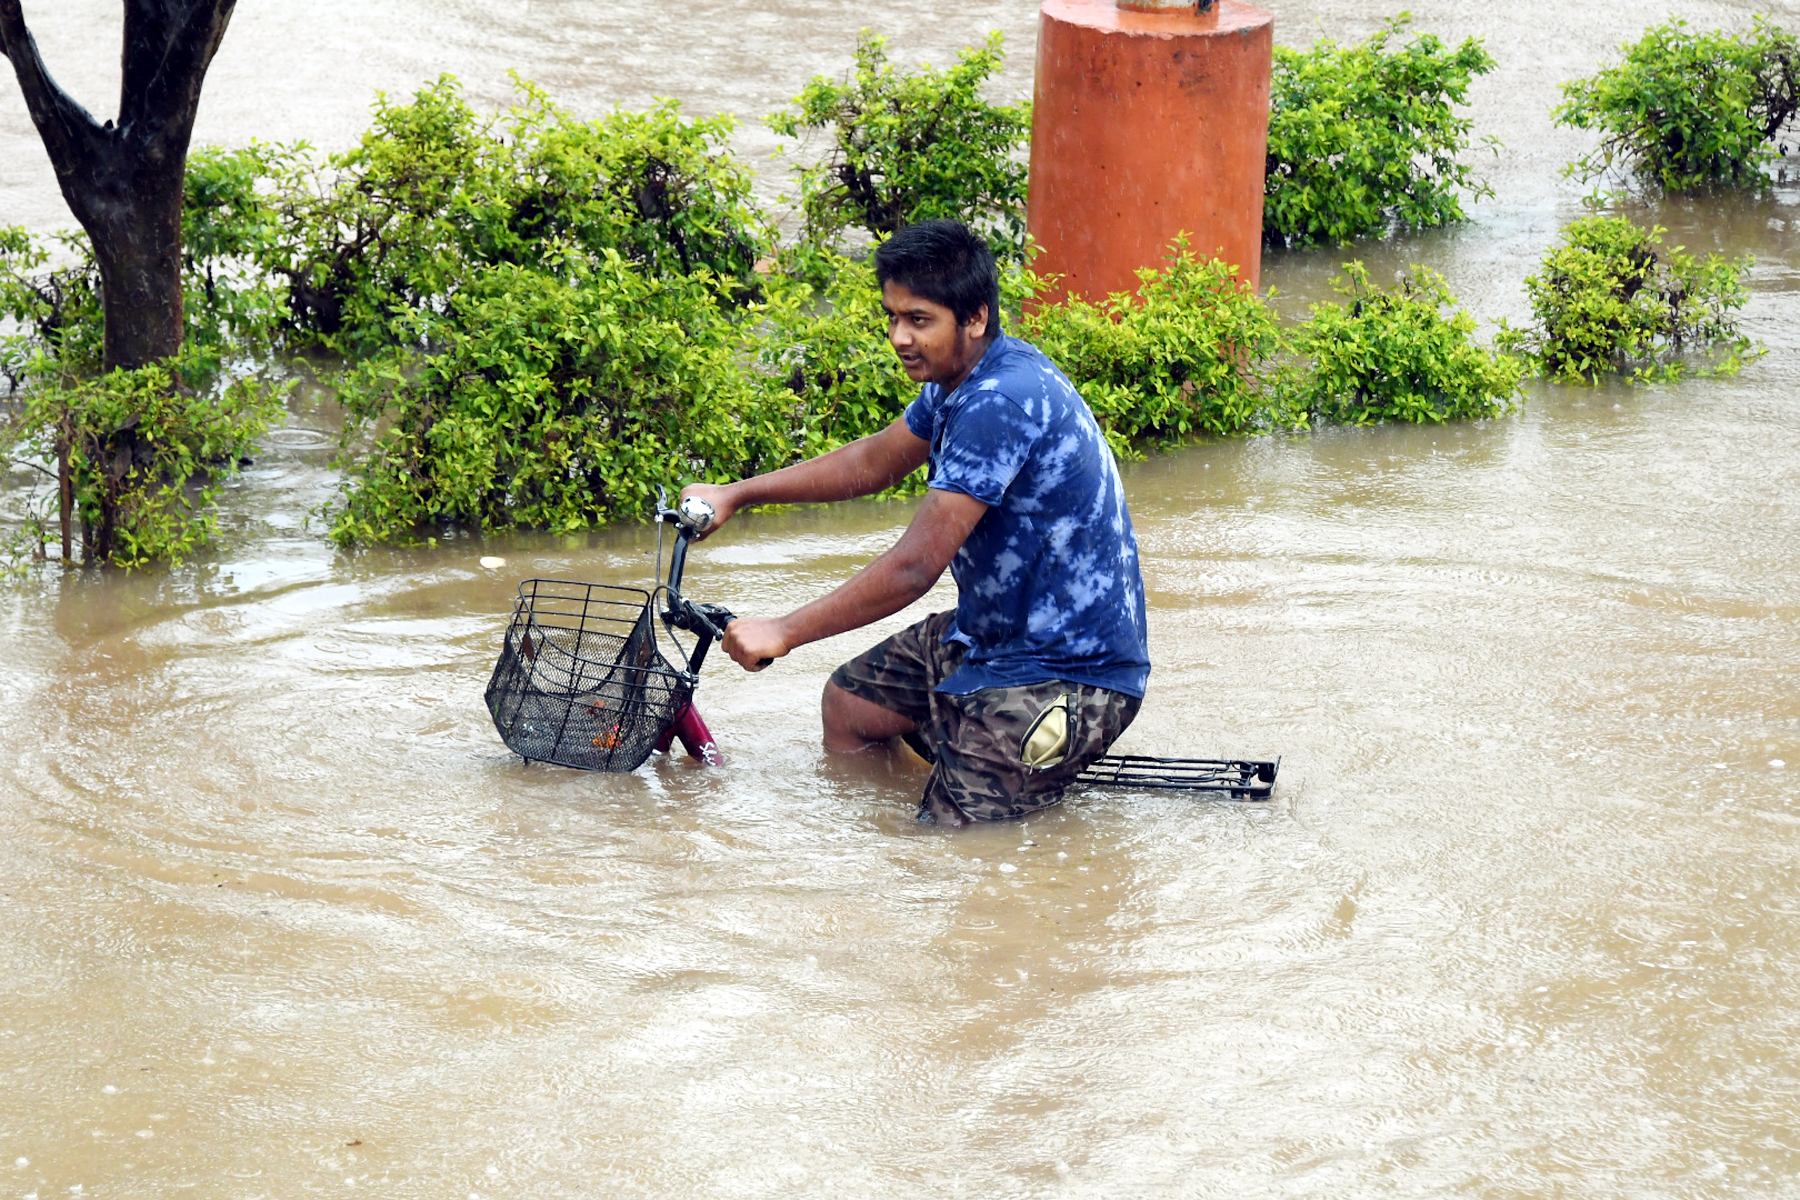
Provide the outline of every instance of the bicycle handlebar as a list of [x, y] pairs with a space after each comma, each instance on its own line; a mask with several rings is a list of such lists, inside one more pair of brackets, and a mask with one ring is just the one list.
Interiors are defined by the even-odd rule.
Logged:
[[[670, 562], [667, 584], [669, 603], [663, 614], [664, 623], [712, 641], [722, 640], [726, 626], [737, 617], [721, 605], [696, 603], [683, 598], [680, 590], [688, 548], [694, 536], [709, 531], [717, 515], [712, 505], [696, 497], [683, 498], [674, 509], [666, 505], [666, 494], [659, 490], [656, 519], [675, 527], [676, 539]], [[698, 671], [698, 660], [706, 653], [704, 644], [696, 654], [690, 668]], [[767, 667], [774, 659], [763, 659], [757, 665]]]

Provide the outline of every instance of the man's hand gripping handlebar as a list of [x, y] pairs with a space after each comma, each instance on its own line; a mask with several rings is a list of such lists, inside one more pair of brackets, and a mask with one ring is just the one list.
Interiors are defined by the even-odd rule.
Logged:
[[668, 604], [662, 619], [672, 627], [720, 642], [731, 657], [750, 670], [759, 670], [772, 664], [775, 658], [759, 656], [750, 662], [728, 627], [738, 618], [723, 606], [689, 601], [680, 594], [689, 543], [705, 537], [718, 524], [715, 506], [698, 496], [686, 495], [673, 510], [659, 501], [657, 518], [676, 527], [676, 542], [670, 562], [668, 581]]

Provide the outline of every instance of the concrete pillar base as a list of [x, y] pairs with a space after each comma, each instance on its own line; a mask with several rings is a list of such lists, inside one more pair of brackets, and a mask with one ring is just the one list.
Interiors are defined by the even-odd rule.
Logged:
[[1177, 232], [1186, 231], [1195, 254], [1226, 260], [1252, 288], [1259, 284], [1263, 193], [1274, 19], [1267, 13], [1236, 0], [1224, 0], [1210, 12], [1124, 10], [1112, 0], [1044, 0], [1040, 16], [1027, 223], [1041, 250], [1033, 269], [1063, 276], [1049, 301], [1074, 293], [1092, 299], [1136, 288], [1138, 268], [1161, 265]]

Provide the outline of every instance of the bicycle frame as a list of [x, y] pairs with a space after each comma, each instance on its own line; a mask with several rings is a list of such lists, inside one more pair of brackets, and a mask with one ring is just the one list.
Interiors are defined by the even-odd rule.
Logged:
[[[659, 494], [656, 520], [673, 526], [676, 534], [664, 591], [667, 600], [660, 616], [667, 628], [683, 630], [696, 640], [688, 655], [687, 670], [696, 680], [712, 644], [722, 638], [725, 627], [736, 617], [723, 606], [692, 602], [680, 594], [688, 549], [694, 535], [705, 531], [711, 524], [712, 510], [701, 502], [689, 501], [677, 509], [668, 508], [665, 497]], [[666, 753], [677, 740], [689, 756], [708, 766], [722, 766], [725, 760], [708, 726], [690, 700], [657, 742], [657, 751]]]

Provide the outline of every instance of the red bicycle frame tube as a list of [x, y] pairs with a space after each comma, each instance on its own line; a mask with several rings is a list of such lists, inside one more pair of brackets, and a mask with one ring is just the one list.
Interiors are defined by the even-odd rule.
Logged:
[[719, 766], [724, 764], [724, 760], [709, 729], [691, 701], [670, 725], [658, 741], [657, 750], [666, 753], [674, 741], [678, 740], [689, 756], [706, 765]]

